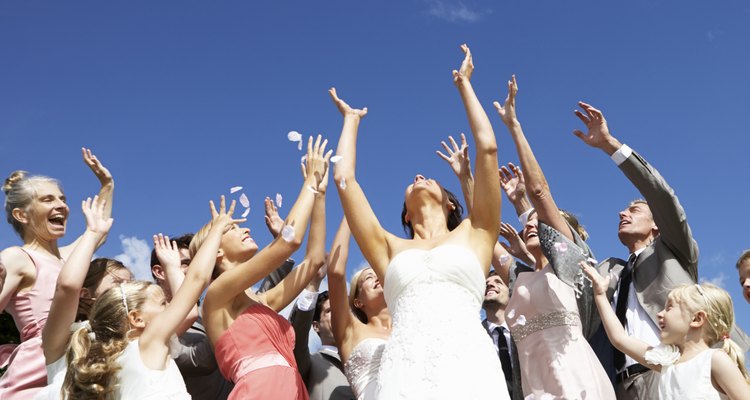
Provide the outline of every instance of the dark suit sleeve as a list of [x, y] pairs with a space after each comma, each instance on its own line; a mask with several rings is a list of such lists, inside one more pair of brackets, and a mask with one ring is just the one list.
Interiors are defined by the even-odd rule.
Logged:
[[292, 309], [289, 318], [294, 330], [295, 336], [295, 341], [294, 354], [301, 377], [306, 383], [311, 366], [311, 359], [308, 345], [309, 335], [313, 320], [314, 308], [308, 311], [300, 311], [295, 304]]
[[619, 167], [648, 203], [654, 218], [655, 223], [659, 229], [659, 239], [669, 248], [686, 271], [690, 274], [693, 279], [697, 280], [698, 246], [692, 236], [691, 230], [688, 224], [684, 210], [673, 190], [659, 173], [638, 154], [634, 151]]
[[176, 341], [171, 345], [175, 361], [182, 375], [186, 377], [208, 375], [218, 368], [216, 360], [208, 338], [204, 333], [191, 329], [187, 331]]
[[258, 291], [258, 293], [262, 293], [274, 287], [290, 273], [293, 268], [295, 263], [293, 259], [287, 259], [284, 263], [265, 278], [262, 282]]

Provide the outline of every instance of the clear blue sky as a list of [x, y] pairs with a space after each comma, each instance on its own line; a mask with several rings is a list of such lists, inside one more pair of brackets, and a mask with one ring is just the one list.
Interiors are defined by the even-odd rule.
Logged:
[[[333, 85], [351, 105], [370, 109], [360, 129], [358, 176], [383, 226], [400, 233], [399, 216], [405, 187], [417, 172], [435, 178], [453, 190], [460, 189], [448, 168], [434, 153], [447, 135], [469, 130], [450, 72], [463, 58], [458, 46], [466, 41], [473, 50], [476, 69], [473, 83], [495, 126], [502, 161], [518, 161], [511, 143], [490, 102], [505, 98], [505, 81], [515, 72], [519, 82], [518, 113], [559, 205], [579, 215], [591, 234], [590, 244], [599, 258], [628, 255], [616, 236], [617, 212], [638, 194], [605, 154], [585, 146], [570, 133], [581, 125], [571, 112], [580, 98], [604, 110], [614, 134], [646, 157], [666, 177], [682, 201], [701, 251], [700, 276], [721, 283], [734, 297], [740, 326], [750, 330], [750, 307], [741, 297], [734, 262], [742, 249], [750, 247], [745, 222], [750, 124], [747, 116], [750, 62], [750, 5], [741, 1], [699, 2], [656, 1], [608, 2], [417, 0], [396, 2], [224, 1], [164, 1], [94, 2], [3, 1], [0, 7], [0, 173], [4, 177], [17, 168], [61, 178], [72, 207], [66, 244], [84, 229], [79, 200], [97, 192], [97, 182], [80, 159], [80, 146], [90, 146], [116, 176], [115, 224], [107, 244], [96, 253], [101, 256], [130, 255], [136, 265], [144, 262], [138, 244], [157, 231], [172, 234], [194, 231], [209, 219], [207, 203], [235, 185], [243, 185], [253, 207], [248, 224], [261, 245], [271, 240], [263, 225], [262, 198], [279, 192], [285, 196], [284, 214], [301, 185], [298, 164], [301, 154], [285, 137], [290, 129], [306, 134], [322, 133], [336, 143], [342, 120], [325, 91]], [[337, 195], [332, 190], [328, 200], [329, 244], [342, 213]], [[0, 248], [21, 243], [8, 224], [1, 224]], [[517, 225], [511, 206], [504, 202], [503, 217]], [[357, 268], [363, 258], [354, 251], [349, 270]]]

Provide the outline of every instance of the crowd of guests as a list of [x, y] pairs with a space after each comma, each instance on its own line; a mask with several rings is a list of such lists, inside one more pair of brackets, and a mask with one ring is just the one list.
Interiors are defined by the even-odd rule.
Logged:
[[[127, 266], [111, 258], [92, 258], [112, 227], [113, 175], [88, 148], [82, 157], [102, 185], [97, 195], [81, 203], [87, 230], [68, 246], [60, 247], [70, 209], [57, 180], [16, 170], [3, 185], [7, 219], [24, 244], [0, 252], [0, 308], [12, 315], [22, 337], [19, 346], [3, 345], [0, 361], [9, 366], [0, 380], [0, 399], [488, 399], [750, 399], [750, 381], [744, 359], [750, 340], [734, 323], [735, 306], [726, 290], [698, 281], [698, 249], [682, 206], [665, 179], [644, 158], [613, 136], [601, 111], [581, 101], [575, 113], [586, 129], [574, 132], [584, 144], [605, 152], [644, 198], [629, 202], [619, 214], [618, 237], [628, 256], [596, 262], [585, 228], [573, 215], [559, 208], [515, 111], [518, 86], [514, 76], [508, 83], [508, 98], [493, 105], [514, 142], [520, 165], [499, 165], [495, 132], [472, 87], [473, 60], [469, 48], [463, 45], [464, 61], [452, 74], [471, 127], [475, 147], [472, 166], [466, 137], [448, 139], [437, 153], [457, 175], [464, 202], [438, 182], [418, 174], [406, 189], [401, 217], [406, 237], [388, 232], [380, 224], [355, 176], [357, 130], [368, 109], [351, 108], [333, 88], [329, 93], [344, 122], [335, 152], [322, 137], [308, 138], [299, 194], [285, 219], [269, 198], [265, 200], [265, 220], [274, 240], [261, 249], [235, 214], [235, 201], [210, 202], [210, 220], [194, 233], [174, 238], [154, 234], [151, 262], [153, 281], [135, 281]], [[331, 174], [345, 214], [337, 229], [330, 249], [326, 249], [326, 197]], [[355, 273], [347, 288], [346, 265], [352, 236], [370, 266]], [[750, 304], [750, 251], [743, 252], [736, 265], [745, 298]], [[508, 198], [523, 229], [501, 222], [501, 193]], [[307, 343], [311, 329], [320, 337], [321, 349], [312, 353]], [[290, 260], [308, 235], [303, 260]], [[288, 321], [278, 312], [294, 302]], [[329, 291], [318, 290], [327, 276]]]

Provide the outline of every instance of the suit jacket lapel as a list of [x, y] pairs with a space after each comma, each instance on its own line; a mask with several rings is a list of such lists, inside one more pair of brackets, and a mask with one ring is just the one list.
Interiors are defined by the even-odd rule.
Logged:
[[321, 349], [320, 354], [327, 360], [343, 372], [344, 372], [344, 369], [339, 355], [337, 352], [333, 352], [325, 349]]

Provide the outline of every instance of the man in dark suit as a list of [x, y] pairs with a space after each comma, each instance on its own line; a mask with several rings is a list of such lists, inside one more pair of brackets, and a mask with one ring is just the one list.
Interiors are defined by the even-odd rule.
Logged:
[[[331, 323], [330, 302], [328, 298], [328, 292], [317, 293], [327, 267], [325, 264], [300, 295], [290, 314], [289, 319], [294, 329], [296, 338], [294, 353], [299, 371], [306, 385], [311, 400], [349, 400], [355, 398], [347, 380], [334, 338]], [[320, 338], [322, 346], [318, 352], [310, 354], [308, 342], [311, 326]]]
[[[600, 264], [599, 269], [602, 274], [614, 273], [620, 279], [612, 279], [608, 294], [619, 317], [629, 335], [634, 336], [654, 346], [660, 343], [657, 313], [663, 309], [669, 292], [679, 285], [696, 283], [698, 276], [698, 247], [693, 237], [683, 209], [672, 189], [658, 172], [638, 154], [612, 136], [602, 113], [588, 104], [580, 102], [583, 112], [576, 110], [576, 114], [588, 128], [587, 134], [576, 129], [575, 134], [587, 144], [607, 153], [646, 200], [635, 200], [619, 213], [618, 237], [629, 253], [628, 259], [610, 258]], [[614, 366], [616, 373], [616, 390], [618, 399], [652, 399], [658, 397], [658, 375], [613, 348], [606, 340], [595, 348], [605, 368]], [[733, 335], [741, 346], [748, 346], [747, 336], [736, 330]]]
[[486, 318], [482, 322], [483, 327], [485, 328], [492, 339], [500, 359], [508, 390], [511, 398], [514, 398], [513, 382], [514, 378], [513, 363], [513, 345], [509, 329], [505, 320], [505, 310], [509, 300], [509, 288], [499, 275], [493, 269], [486, 279], [486, 289], [483, 304], [483, 308], [486, 314]]

